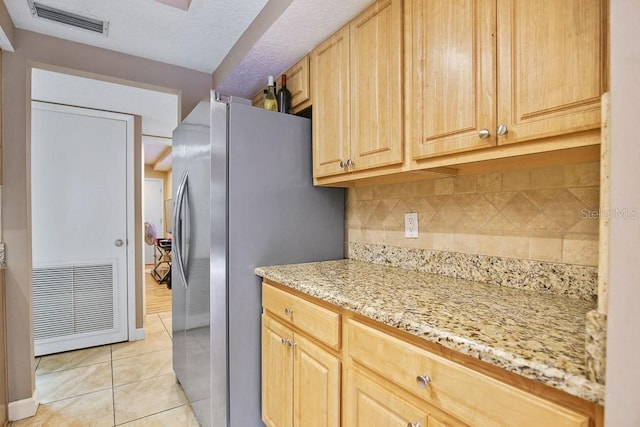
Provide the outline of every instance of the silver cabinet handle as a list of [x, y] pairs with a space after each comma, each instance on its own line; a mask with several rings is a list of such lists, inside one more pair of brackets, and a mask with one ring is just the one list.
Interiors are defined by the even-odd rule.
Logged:
[[478, 135], [480, 139], [486, 139], [490, 137], [491, 135], [489, 130], [485, 128], [480, 130]]
[[285, 307], [285, 310], [284, 308], [285, 315], [289, 315], [293, 314], [294, 310], [293, 308]]
[[507, 134], [508, 132], [508, 128], [506, 125], [502, 124], [501, 124], [497, 127], [497, 131], [496, 132], [498, 136], [503, 136]]
[[291, 348], [296, 347], [297, 345], [297, 343], [293, 341], [289, 341], [288, 343]]
[[345, 162], [342, 161], [341, 160], [339, 164], [340, 168], [345, 168], [346, 166]]
[[407, 427], [421, 427], [421, 424], [419, 423], [415, 423], [409, 422], [407, 425]]
[[425, 388], [431, 383], [431, 379], [429, 376], [425, 375], [418, 375], [416, 378], [416, 382], [419, 387], [424, 389]]
[[117, 239], [116, 241], [115, 239], [115, 243], [114, 241], [115, 246], [119, 247], [123, 246], [124, 242], [122, 239]]
[[355, 165], [355, 163], [352, 159], [348, 159], [345, 166], [350, 167]]
[[284, 338], [281, 338], [281, 343], [284, 345], [288, 343], [288, 339]]

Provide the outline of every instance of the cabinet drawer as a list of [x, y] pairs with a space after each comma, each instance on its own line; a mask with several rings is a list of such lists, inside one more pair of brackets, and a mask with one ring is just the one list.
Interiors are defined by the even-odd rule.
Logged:
[[[511, 426], [528, 427], [547, 425], [558, 427], [588, 427], [589, 418], [532, 395], [436, 355], [356, 321], [348, 321], [348, 355], [358, 362], [433, 405], [471, 425]], [[431, 380], [424, 388], [417, 383], [418, 376], [426, 376]]]
[[262, 288], [262, 299], [263, 307], [267, 310], [285, 321], [290, 323], [309, 335], [316, 338], [328, 346], [337, 350], [340, 348], [340, 314], [334, 312], [270, 285], [263, 283]]

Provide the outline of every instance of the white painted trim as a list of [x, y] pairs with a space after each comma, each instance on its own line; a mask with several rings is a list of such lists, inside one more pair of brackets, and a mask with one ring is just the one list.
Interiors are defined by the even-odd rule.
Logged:
[[144, 340], [145, 338], [145, 328], [137, 328], [134, 333], [135, 334], [130, 335], [130, 337], [129, 341], [133, 341]]
[[[127, 199], [127, 279], [128, 301], [128, 332], [129, 340], [133, 340], [136, 335], [136, 281], [135, 274], [136, 270], [135, 257], [136, 246], [135, 231], [135, 217], [134, 213], [135, 207], [135, 192], [134, 181], [135, 177], [134, 162], [134, 152], [135, 138], [134, 134], [135, 124], [133, 116], [127, 116], [126, 120], [127, 124], [127, 143], [126, 166], [127, 181], [126, 185]], [[144, 264], [144, 257], [142, 261]]]
[[32, 397], [8, 403], [8, 415], [9, 421], [17, 421], [26, 418], [34, 416], [36, 414], [39, 404], [39, 400], [38, 391], [34, 390]]

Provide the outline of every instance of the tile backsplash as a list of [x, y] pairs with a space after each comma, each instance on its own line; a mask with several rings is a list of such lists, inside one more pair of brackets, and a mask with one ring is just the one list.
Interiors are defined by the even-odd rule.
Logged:
[[[346, 218], [348, 243], [379, 244], [410, 248], [446, 251], [593, 266], [597, 266], [598, 247], [599, 162], [586, 163], [452, 177], [405, 183], [348, 189]], [[419, 219], [419, 239], [404, 238], [404, 216], [405, 212], [417, 212]]]

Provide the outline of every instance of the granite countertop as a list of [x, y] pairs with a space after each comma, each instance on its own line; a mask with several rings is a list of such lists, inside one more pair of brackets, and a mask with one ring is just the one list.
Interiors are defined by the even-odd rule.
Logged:
[[604, 404], [604, 386], [587, 379], [585, 361], [585, 314], [595, 308], [595, 303], [541, 292], [506, 287], [351, 260], [321, 262], [256, 268], [256, 274], [343, 308], [510, 371], [559, 389], [589, 401]]

